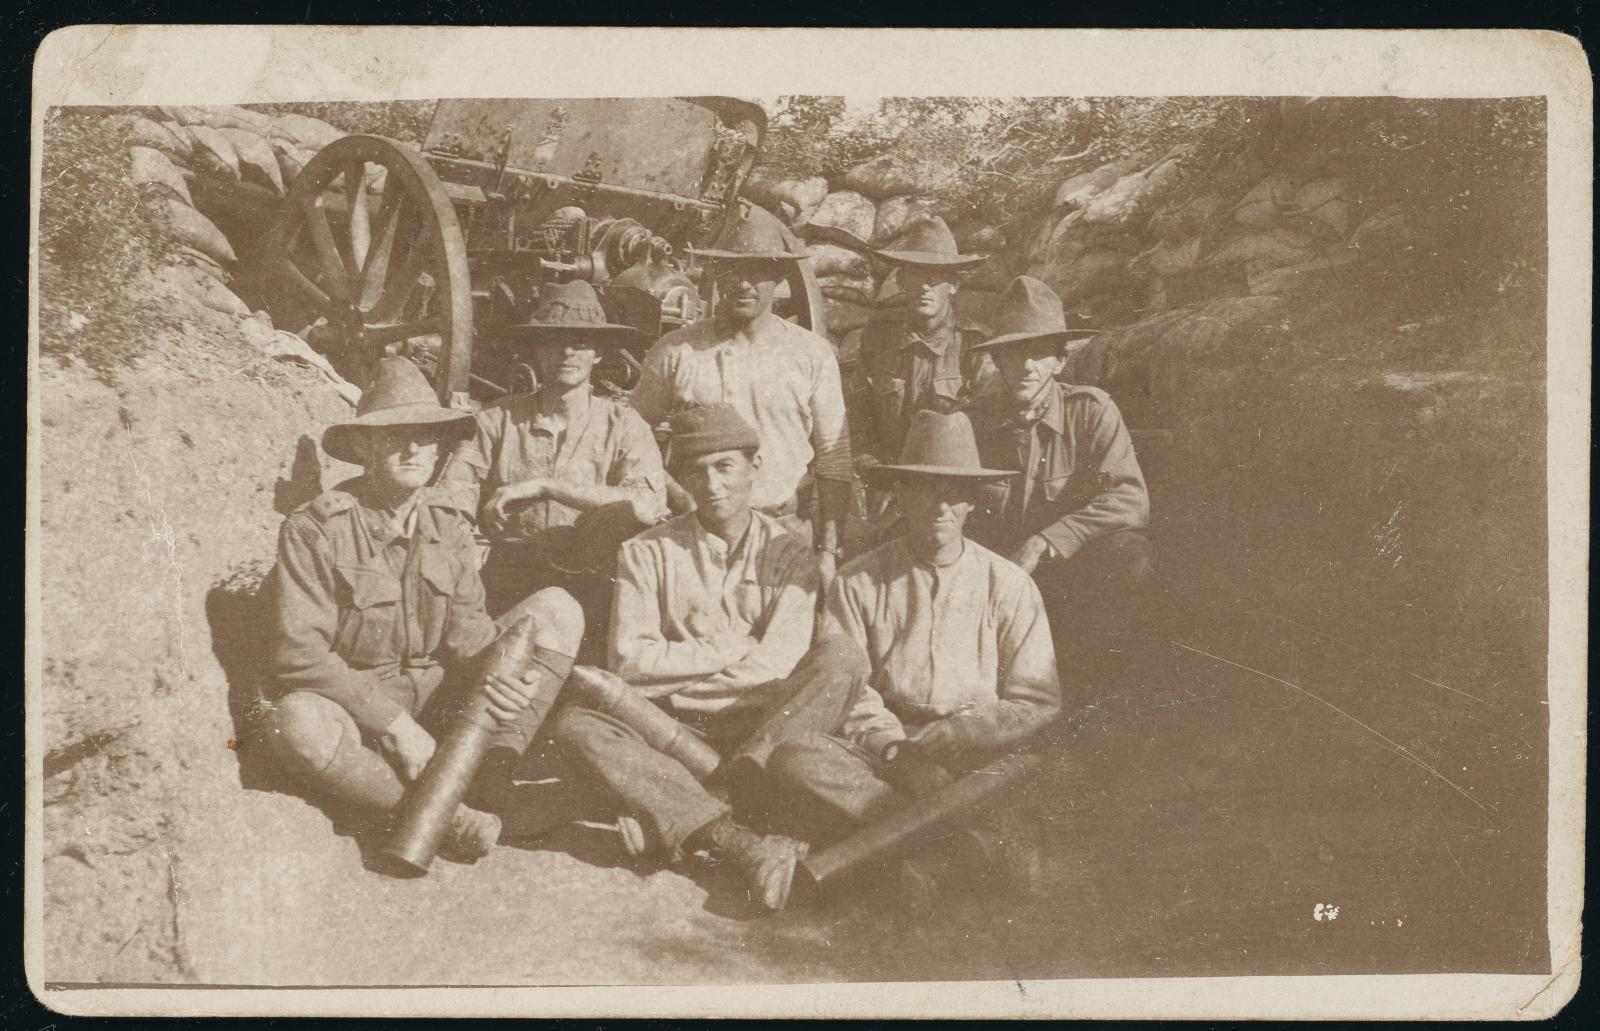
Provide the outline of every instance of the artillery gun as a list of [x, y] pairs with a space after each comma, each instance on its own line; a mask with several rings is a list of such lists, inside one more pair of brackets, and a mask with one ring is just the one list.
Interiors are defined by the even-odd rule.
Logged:
[[[438, 102], [421, 150], [380, 136], [344, 136], [318, 151], [296, 178], [264, 252], [280, 310], [293, 310], [309, 328], [308, 340], [360, 387], [386, 352], [406, 356], [425, 370], [445, 405], [460, 408], [537, 385], [524, 327], [545, 283], [583, 278], [596, 287], [609, 320], [639, 329], [641, 345], [606, 357], [596, 379], [620, 393], [635, 384], [644, 348], [665, 333], [702, 315], [714, 302], [712, 282], [689, 257], [688, 248], [710, 244], [737, 209], [740, 188], [757, 157], [766, 128], [765, 112], [754, 103], [725, 96], [621, 99], [446, 99]], [[822, 300], [809, 262], [800, 261], [780, 288], [778, 313], [821, 333]]]

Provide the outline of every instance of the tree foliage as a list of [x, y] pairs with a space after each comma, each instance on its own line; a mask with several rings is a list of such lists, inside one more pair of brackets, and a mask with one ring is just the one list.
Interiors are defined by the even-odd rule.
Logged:
[[1000, 225], [1040, 207], [1056, 184], [1073, 175], [1130, 154], [1156, 155], [1181, 141], [1200, 149], [1220, 145], [1265, 102], [1244, 98], [1132, 97], [1092, 98], [1056, 97], [886, 97], [867, 116], [848, 117], [849, 105], [840, 97], [791, 96], [781, 98], [771, 120], [761, 164], [776, 177], [821, 175], [834, 179], [863, 161], [886, 154], [956, 170], [956, 184], [945, 197], [962, 216]]

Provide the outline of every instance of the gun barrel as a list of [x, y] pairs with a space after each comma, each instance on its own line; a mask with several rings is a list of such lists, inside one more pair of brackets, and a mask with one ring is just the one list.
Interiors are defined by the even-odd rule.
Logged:
[[[395, 824], [383, 851], [421, 873], [427, 871], [486, 754], [496, 724], [480, 688], [444, 735], [421, 775], [408, 788], [397, 809]], [[485, 680], [491, 672], [513, 680], [522, 677], [534, 653], [532, 618], [525, 618], [502, 633], [493, 644], [483, 672]]]
[[929, 841], [956, 820], [1015, 785], [1020, 779], [1040, 769], [1043, 760], [1037, 755], [1013, 755], [999, 759], [873, 823], [864, 826], [844, 840], [801, 861], [797, 874], [818, 890], [826, 890], [865, 868], [904, 856]]

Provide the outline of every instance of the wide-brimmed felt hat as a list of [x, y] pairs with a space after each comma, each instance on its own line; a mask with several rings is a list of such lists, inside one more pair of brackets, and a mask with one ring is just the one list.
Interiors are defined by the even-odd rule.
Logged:
[[1001, 296], [990, 320], [995, 335], [969, 348], [974, 351], [1041, 339], [1059, 344], [1096, 335], [1097, 330], [1087, 325], [1080, 316], [1072, 316], [1075, 324], [1070, 324], [1059, 296], [1040, 280], [1027, 276], [1019, 276], [1011, 282]]
[[865, 478], [875, 486], [886, 487], [909, 476], [946, 477], [982, 482], [1011, 477], [1016, 471], [989, 469], [981, 463], [971, 422], [963, 412], [942, 413], [929, 408], [913, 413], [898, 462], [875, 465], [865, 471]]
[[472, 430], [474, 422], [472, 414], [443, 407], [420, 369], [406, 358], [388, 357], [380, 362], [372, 383], [361, 396], [354, 419], [329, 426], [322, 436], [322, 449], [331, 457], [364, 466], [369, 459], [363, 442], [372, 430], [399, 426], [436, 427], [443, 434], [463, 440]]
[[580, 279], [564, 283], [547, 283], [541, 286], [538, 304], [527, 322], [507, 330], [507, 335], [535, 343], [573, 340], [588, 346], [623, 346], [648, 343], [634, 326], [609, 322], [595, 289], [586, 281]]
[[871, 250], [875, 256], [892, 265], [952, 272], [968, 271], [981, 265], [988, 260], [985, 256], [960, 254], [953, 234], [943, 219], [932, 215], [925, 215], [912, 221], [884, 246]]
[[773, 214], [758, 206], [741, 200], [738, 209], [711, 246], [704, 248], [689, 247], [689, 254], [706, 261], [758, 261], [791, 262], [807, 256], [808, 252], [789, 234], [785, 232], [782, 222]]

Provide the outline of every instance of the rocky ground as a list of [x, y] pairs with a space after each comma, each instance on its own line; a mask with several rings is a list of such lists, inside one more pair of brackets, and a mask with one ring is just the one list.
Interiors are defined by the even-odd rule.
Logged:
[[[1021, 813], [1045, 848], [1038, 899], [957, 891], [938, 908], [908, 907], [887, 880], [770, 918], [754, 918], [719, 870], [632, 871], [607, 830], [583, 824], [409, 881], [370, 870], [354, 838], [281, 784], [252, 737], [261, 624], [255, 598], [282, 510], [345, 474], [302, 438], [350, 410], [339, 382], [233, 291], [250, 292], [221, 208], [178, 219], [179, 245], [119, 285], [158, 307], [133, 356], [110, 367], [73, 351], [113, 315], [81, 304], [50, 322], [36, 392], [40, 436], [45, 890], [44, 981], [313, 984], [754, 982], [1124, 975], [1545, 969], [1543, 816], [1545, 791], [1542, 279], [1511, 262], [1543, 235], [1542, 218], [1467, 234], [1439, 195], [1386, 197], [1363, 167], [1284, 170], [1305, 156], [1279, 137], [1241, 143], [1223, 219], [1213, 178], [1163, 185], [1163, 157], [1083, 173], [1028, 225], [993, 227], [1003, 273], [1034, 271], [1089, 304], [1136, 296], [1073, 361], [1072, 376], [1110, 389], [1141, 433], [1163, 559], [1164, 605], [1151, 624], [1145, 672], [1082, 714]], [[179, 108], [119, 115], [123, 142], [164, 156], [127, 159], [140, 189], [168, 204], [213, 196], [216, 181], [274, 190], [261, 139], [281, 178], [321, 128], [280, 114], [272, 124]], [[835, 277], [833, 306], [875, 304], [876, 280], [845, 300]], [[1258, 239], [1294, 232], [1295, 253]], [[963, 303], [980, 320], [983, 289]]]

